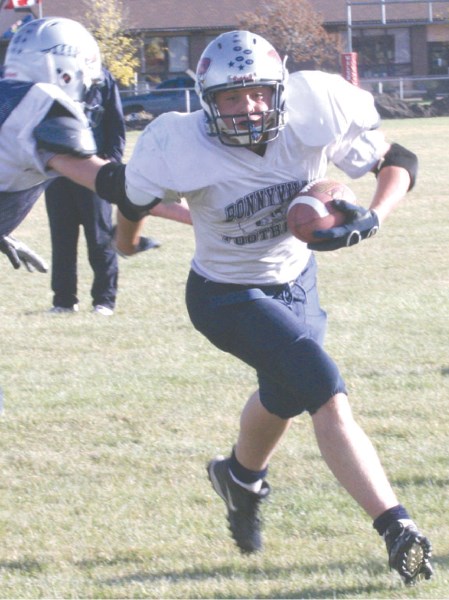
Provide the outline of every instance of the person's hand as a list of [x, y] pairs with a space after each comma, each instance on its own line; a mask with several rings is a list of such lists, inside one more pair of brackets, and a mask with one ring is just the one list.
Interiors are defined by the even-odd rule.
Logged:
[[[141, 236], [140, 235], [138, 244], [134, 248], [134, 254], [140, 253], [152, 249], [160, 247], [161, 243], [153, 238], [149, 237]], [[115, 236], [117, 228], [115, 224], [112, 230], [112, 244], [116, 252], [123, 258], [127, 258], [129, 255], [125, 254], [117, 249], [115, 242]]]
[[11, 236], [4, 236], [0, 238], [0, 251], [6, 255], [15, 269], [19, 269], [23, 264], [29, 272], [37, 271], [45, 274], [48, 270], [48, 266], [44, 259], [42, 258], [23, 243]]
[[344, 247], [352, 246], [376, 234], [380, 227], [379, 218], [374, 210], [370, 210], [358, 205], [353, 204], [344, 200], [333, 200], [332, 203], [334, 207], [345, 214], [345, 224], [325, 230], [316, 230], [313, 235], [323, 241], [308, 244], [308, 248], [315, 251], [330, 251]]
[[153, 238], [150, 237], [140, 236], [139, 241], [135, 249], [135, 253], [143, 252], [151, 249], [160, 247], [161, 243]]

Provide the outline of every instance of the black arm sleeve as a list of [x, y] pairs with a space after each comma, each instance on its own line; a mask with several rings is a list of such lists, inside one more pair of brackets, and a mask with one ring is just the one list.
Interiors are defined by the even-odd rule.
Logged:
[[146, 205], [142, 206], [138, 206], [132, 203], [128, 198], [126, 194], [125, 179], [125, 171], [126, 165], [114, 163], [110, 162], [101, 167], [96, 177], [95, 185], [97, 194], [112, 204], [116, 204], [118, 208], [125, 218], [131, 221], [137, 222], [145, 216], [149, 214], [150, 210], [158, 204], [161, 200], [158, 198]]
[[418, 167], [418, 158], [414, 153], [397, 143], [392, 143], [390, 148], [383, 158], [379, 162], [374, 171], [376, 178], [380, 171], [380, 170], [388, 166], [397, 166], [403, 168], [408, 171], [410, 178], [410, 184], [408, 190], [409, 191], [413, 188], [416, 182]]

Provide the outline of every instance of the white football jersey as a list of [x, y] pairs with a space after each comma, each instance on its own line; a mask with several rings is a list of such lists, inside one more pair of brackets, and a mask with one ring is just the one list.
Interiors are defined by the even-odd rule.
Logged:
[[310, 252], [305, 244], [293, 237], [287, 230], [286, 215], [290, 202], [308, 181], [325, 176], [330, 160], [351, 177], [360, 177], [369, 171], [381, 157], [384, 139], [378, 130], [379, 118], [372, 95], [352, 85], [339, 76], [316, 72], [299, 72], [289, 76], [287, 97], [288, 123], [275, 140], [267, 144], [265, 153], [262, 157], [244, 147], [225, 146], [217, 139], [206, 134], [204, 111], [189, 114], [166, 113], [154, 120], [140, 136], [126, 170], [127, 194], [135, 204], [145, 204], [156, 196], [170, 202], [181, 196], [188, 200], [195, 233], [196, 247], [191, 267], [200, 275], [217, 282], [241, 284], [276, 284], [294, 280], [306, 265]]
[[38, 152], [33, 134], [34, 129], [44, 118], [52, 106], [56, 102], [61, 105], [71, 114], [88, 126], [87, 120], [83, 112], [81, 104], [73, 102], [65, 92], [55, 85], [39, 83], [31, 85], [18, 104], [14, 102], [15, 91], [11, 91], [11, 111], [8, 110], [8, 99], [4, 96], [9, 93], [8, 83], [13, 84], [9, 87], [17, 86], [17, 82], [10, 80], [2, 80], [2, 110], [7, 110], [9, 114], [3, 115], [3, 121], [0, 127], [0, 192], [15, 192], [29, 189], [49, 179], [58, 176], [55, 172], [47, 171]]

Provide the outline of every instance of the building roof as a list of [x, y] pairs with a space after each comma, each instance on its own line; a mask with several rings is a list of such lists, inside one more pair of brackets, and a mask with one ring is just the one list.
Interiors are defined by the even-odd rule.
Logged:
[[[125, 26], [132, 30], [153, 29], [160, 30], [211, 28], [219, 28], [234, 27], [237, 22], [236, 15], [251, 10], [260, 5], [260, 0], [246, 0], [244, 6], [240, 0], [122, 0], [125, 8]], [[79, 0], [75, 2], [71, 0], [42, 0], [43, 16], [62, 16], [74, 19], [80, 19], [84, 11], [83, 3]], [[2, 13], [14, 13], [10, 10], [1, 10]], [[33, 8], [35, 15], [38, 9]]]
[[[245, 0], [245, 4], [239, 0], [122, 0], [125, 7], [125, 27], [131, 30], [155, 30], [164, 31], [234, 28], [238, 22], [238, 16], [245, 12], [250, 12], [260, 8], [262, 4], [262, 0]], [[429, 6], [427, 2], [415, 0], [385, 0], [385, 12], [388, 23], [427, 22], [429, 15]], [[344, 26], [347, 22], [348, 8], [347, 0], [309, 0], [314, 9], [322, 16], [324, 23]], [[83, 2], [79, 0], [42, 0], [43, 16], [62, 16], [80, 20], [84, 11]], [[379, 0], [376, 6], [366, 0], [349, 0], [353, 24], [362, 23], [381, 24], [382, 12]], [[0, 34], [4, 31], [15, 21], [21, 17], [24, 13], [2, 9], [0, 13]], [[441, 2], [432, 2], [432, 14], [434, 19], [449, 20], [449, 0]], [[33, 13], [37, 15], [36, 6]]]

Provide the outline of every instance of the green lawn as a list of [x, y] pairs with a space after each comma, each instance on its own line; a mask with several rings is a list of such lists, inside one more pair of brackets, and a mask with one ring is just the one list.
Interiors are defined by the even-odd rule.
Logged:
[[[418, 185], [375, 238], [356, 247], [319, 256], [322, 302], [331, 317], [327, 345], [346, 377], [355, 414], [376, 446], [400, 498], [434, 544], [435, 578], [408, 590], [387, 567], [384, 545], [372, 528], [371, 521], [335, 482], [320, 458], [307, 415], [296, 420], [274, 458], [270, 469], [271, 501], [264, 506], [266, 552], [256, 557], [241, 557], [234, 547], [226, 529], [224, 505], [207, 482], [205, 464], [212, 455], [228, 452], [235, 439], [241, 406], [256, 384], [253, 372], [235, 359], [216, 350], [193, 329], [186, 314], [183, 295], [193, 244], [190, 227], [152, 218], [146, 225], [147, 233], [163, 241], [161, 248], [121, 262], [119, 299], [115, 316], [109, 319], [90, 314], [91, 274], [82, 242], [79, 260], [80, 314], [55, 317], [44, 314], [51, 304], [49, 275], [15, 272], [3, 256], [0, 266], [2, 274], [0, 383], [4, 391], [4, 411], [0, 419], [0, 598], [449, 598], [449, 479], [448, 470], [449, 332], [449, 164], [447, 153], [449, 118], [384, 122], [388, 137], [415, 150], [421, 158]], [[50, 244], [44, 204], [41, 200], [17, 234], [49, 260]], [[373, 182], [370, 177], [351, 183], [363, 205], [368, 201]], [[128, 148], [132, 148], [137, 134], [130, 134]], [[333, 170], [331, 175], [349, 181]]]

